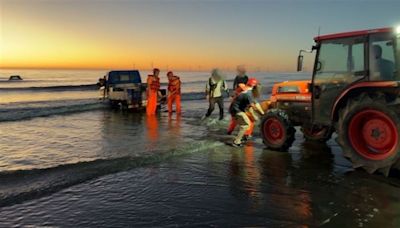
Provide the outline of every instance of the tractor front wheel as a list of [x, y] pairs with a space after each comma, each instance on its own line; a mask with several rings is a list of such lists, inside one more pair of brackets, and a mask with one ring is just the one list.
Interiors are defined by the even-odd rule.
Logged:
[[399, 157], [400, 144], [399, 140], [400, 134], [400, 120], [396, 112], [399, 104], [387, 102], [383, 94], [368, 94], [364, 93], [356, 98], [348, 101], [347, 106], [340, 111], [339, 116], [339, 120], [337, 128], [338, 132], [338, 136], [337, 141], [342, 148], [344, 156], [350, 160], [355, 168], [362, 167], [369, 173], [373, 173], [377, 170], [387, 176], [391, 168], [398, 161]]
[[261, 122], [261, 132], [263, 139], [264, 144], [270, 149], [278, 151], [287, 151], [292, 145], [295, 138], [295, 130], [290, 121], [287, 114], [283, 111], [278, 109], [270, 109], [264, 116]]

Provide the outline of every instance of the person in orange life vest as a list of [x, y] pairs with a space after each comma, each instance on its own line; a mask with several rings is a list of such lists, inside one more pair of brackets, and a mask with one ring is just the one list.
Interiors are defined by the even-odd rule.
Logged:
[[[243, 138], [245, 141], [252, 137], [252, 135], [254, 128], [255, 123], [258, 119], [258, 118], [257, 114], [253, 111], [256, 111], [261, 114], [265, 114], [261, 107], [256, 101], [255, 99], [260, 97], [260, 92], [261, 86], [260, 86], [255, 78], [250, 78], [247, 83], [247, 85], [243, 84], [244, 83], [239, 83], [237, 88], [235, 91], [235, 95], [233, 99], [234, 99], [242, 92], [246, 91], [251, 90], [253, 99], [254, 109], [252, 106], [247, 109], [246, 114], [248, 117], [250, 121], [249, 122], [249, 126], [248, 130], [244, 133], [244, 137]], [[227, 133], [230, 135], [238, 124], [234, 116], [232, 116], [230, 124], [228, 128]]]
[[147, 104], [146, 111], [147, 115], [154, 115], [156, 112], [157, 106], [158, 96], [162, 96], [159, 90], [160, 88], [160, 80], [159, 76], [160, 70], [154, 67], [153, 71], [153, 75], [148, 75], [147, 82], [147, 88], [146, 92], [147, 98]]
[[171, 113], [172, 113], [172, 106], [175, 101], [176, 113], [181, 113], [181, 82], [179, 77], [174, 75], [172, 71], [170, 71], [167, 73], [168, 81], [168, 96], [167, 100], [168, 106], [168, 112]]

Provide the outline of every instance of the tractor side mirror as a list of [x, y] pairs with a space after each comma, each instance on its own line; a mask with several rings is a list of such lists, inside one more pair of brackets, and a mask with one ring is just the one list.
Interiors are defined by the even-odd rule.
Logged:
[[303, 67], [303, 56], [301, 55], [299, 55], [297, 61], [297, 70], [298, 72], [302, 71]]
[[299, 53], [297, 61], [297, 70], [298, 72], [303, 70], [303, 57], [302, 52], [311, 53], [312, 53], [314, 49], [310, 50], [300, 50]]
[[319, 60], [317, 63], [316, 61], [316, 67], [315, 68], [316, 72], [320, 71], [322, 68], [322, 64]]

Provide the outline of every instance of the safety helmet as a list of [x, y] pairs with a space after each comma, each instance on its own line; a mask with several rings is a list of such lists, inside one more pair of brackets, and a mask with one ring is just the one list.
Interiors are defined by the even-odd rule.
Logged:
[[251, 86], [252, 87], [256, 86], [258, 83], [257, 79], [255, 78], [249, 78], [247, 82], [247, 86]]

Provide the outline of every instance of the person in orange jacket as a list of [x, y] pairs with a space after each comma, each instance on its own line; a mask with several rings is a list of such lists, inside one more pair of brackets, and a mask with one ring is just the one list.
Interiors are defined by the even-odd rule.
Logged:
[[159, 90], [160, 88], [160, 80], [159, 76], [160, 70], [154, 67], [153, 71], [153, 75], [148, 75], [147, 82], [147, 88], [146, 92], [147, 98], [147, 102], [146, 111], [147, 115], [155, 115], [157, 107], [158, 97], [158, 96], [162, 96]]
[[174, 75], [172, 71], [170, 71], [167, 73], [168, 81], [168, 96], [167, 100], [168, 106], [168, 112], [171, 113], [172, 113], [172, 106], [175, 101], [176, 113], [181, 113], [181, 82], [179, 77]]

